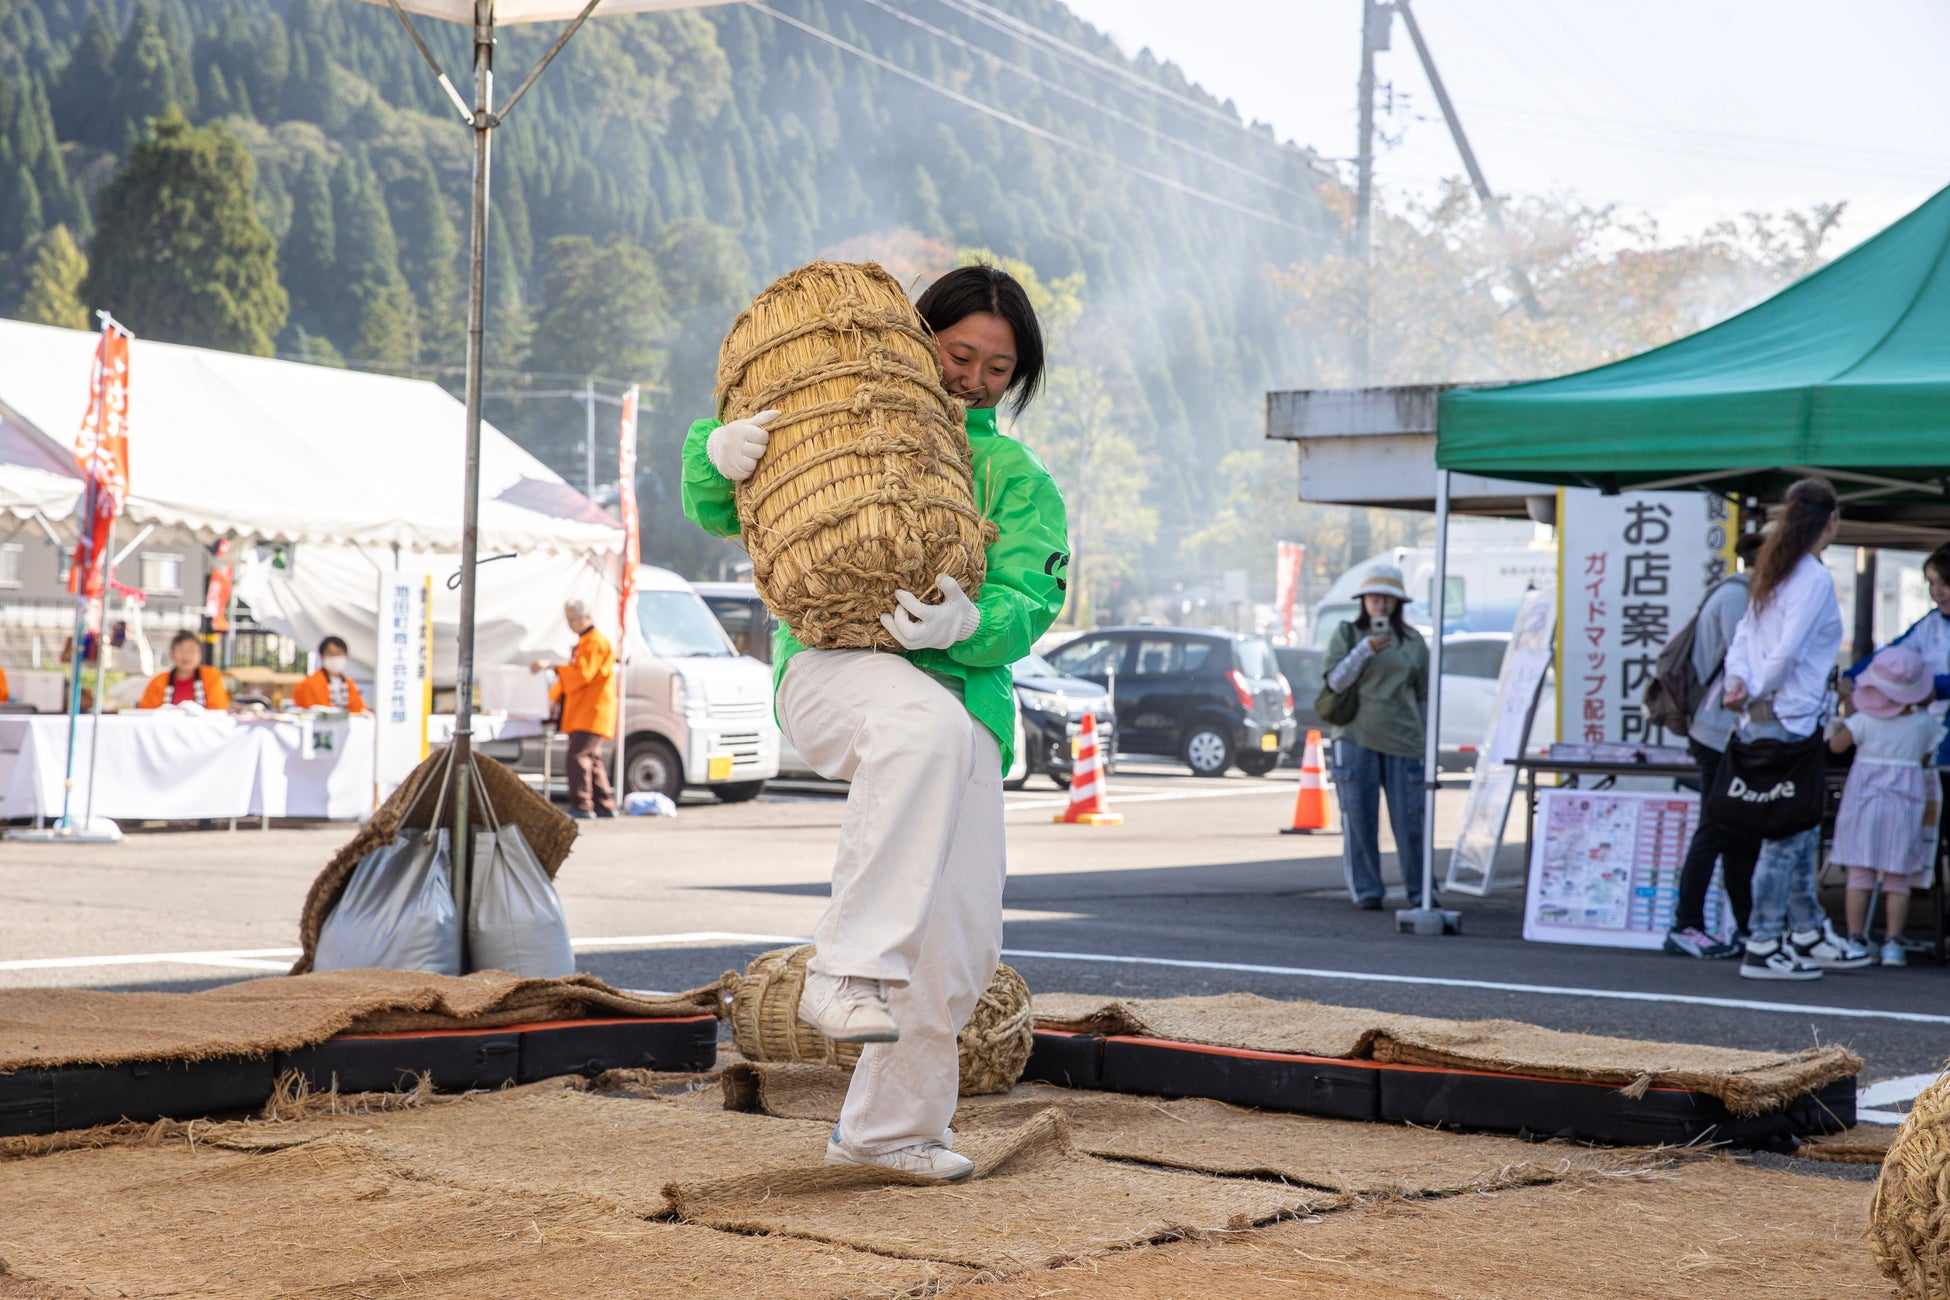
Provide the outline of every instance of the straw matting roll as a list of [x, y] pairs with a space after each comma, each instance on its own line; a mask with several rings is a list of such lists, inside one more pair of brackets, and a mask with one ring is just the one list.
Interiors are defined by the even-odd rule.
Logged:
[[991, 529], [974, 509], [964, 411], [942, 388], [937, 347], [897, 282], [877, 265], [817, 261], [776, 280], [739, 316], [721, 349], [717, 393], [719, 418], [728, 422], [776, 408], [769, 445], [754, 474], [736, 488], [741, 537], [753, 563], [753, 582], [770, 610], [809, 648], [899, 648], [878, 620], [895, 609], [897, 588], [934, 600], [937, 575], [951, 574], [973, 598], [981, 586]]
[[[798, 1019], [799, 1004], [812, 944], [765, 952], [752, 961], [744, 974], [729, 971], [722, 979], [722, 990], [738, 1051], [752, 1061], [819, 1063], [850, 1070], [860, 1057], [862, 1045], [835, 1043]], [[1006, 1092], [1019, 1080], [1033, 1046], [1033, 1019], [1028, 988], [1021, 976], [1006, 964], [998, 964], [994, 979], [959, 1034], [960, 1094], [973, 1095]]]
[[1917, 1097], [1891, 1144], [1876, 1189], [1871, 1214], [1870, 1233], [1878, 1265], [1906, 1298], [1938, 1300], [1950, 1294], [1950, 1073], [1946, 1073]]

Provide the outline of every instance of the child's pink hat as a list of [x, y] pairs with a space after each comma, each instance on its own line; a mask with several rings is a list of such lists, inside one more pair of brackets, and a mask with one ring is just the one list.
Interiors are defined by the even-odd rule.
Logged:
[[1852, 703], [1857, 709], [1874, 717], [1891, 718], [1900, 715], [1906, 706], [1929, 700], [1935, 694], [1934, 679], [1920, 655], [1907, 647], [1890, 646], [1876, 653], [1865, 671], [1858, 677]]

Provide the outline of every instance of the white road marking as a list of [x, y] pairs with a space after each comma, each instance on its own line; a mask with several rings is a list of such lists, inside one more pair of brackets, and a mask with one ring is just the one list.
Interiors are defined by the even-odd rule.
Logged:
[[23, 959], [0, 961], [0, 972], [33, 970], [74, 969], [109, 966], [162, 964], [180, 964], [243, 969], [288, 970], [292, 960], [301, 955], [300, 948], [265, 948], [257, 949]]
[[1858, 1105], [1877, 1107], [1899, 1102], [1913, 1101], [1923, 1090], [1935, 1082], [1939, 1076], [1936, 1072], [1881, 1080], [1863, 1087], [1858, 1095]]
[[1836, 1007], [1690, 995], [1528, 984], [1464, 979], [1145, 957], [1003, 949], [1003, 955], [1008, 957], [1105, 964], [1153, 965], [1174, 968], [1279, 975], [1316, 979], [1502, 991], [1555, 996], [1703, 1006], [1718, 1008], [1863, 1019], [1884, 1019], [1915, 1023], [1950, 1025], [1950, 1015], [1862, 1008]]
[[1854, 1116], [1858, 1124], [1875, 1124], [1895, 1126], [1902, 1124], [1908, 1117], [1906, 1114], [1875, 1109], [1864, 1109], [1859, 1104]]

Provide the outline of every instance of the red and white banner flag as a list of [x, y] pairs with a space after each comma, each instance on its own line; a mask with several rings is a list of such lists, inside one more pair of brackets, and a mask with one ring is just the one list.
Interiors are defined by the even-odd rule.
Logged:
[[129, 490], [129, 333], [106, 316], [92, 369], [89, 405], [74, 445], [75, 460], [89, 481], [81, 502], [83, 534], [77, 545], [69, 577], [69, 592], [92, 599], [101, 595], [104, 586], [106, 549], [113, 520], [124, 510]]
[[1290, 644], [1294, 634], [1295, 609], [1299, 591], [1305, 552], [1304, 544], [1283, 541], [1278, 543], [1276, 577], [1276, 600], [1280, 621], [1280, 636]]
[[640, 562], [640, 524], [635, 484], [639, 390], [633, 385], [624, 396], [619, 435], [618, 503], [625, 534], [619, 581], [619, 630], [626, 641], [631, 624], [630, 613], [636, 592], [636, 571]]

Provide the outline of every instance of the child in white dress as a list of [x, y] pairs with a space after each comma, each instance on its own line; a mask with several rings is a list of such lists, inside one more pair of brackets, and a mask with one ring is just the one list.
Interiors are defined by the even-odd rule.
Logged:
[[1904, 965], [1907, 957], [1900, 942], [1913, 885], [1927, 882], [1934, 863], [1940, 782], [1927, 765], [1941, 736], [1942, 726], [1924, 707], [1934, 696], [1934, 679], [1919, 654], [1903, 646], [1891, 646], [1877, 652], [1868, 668], [1859, 676], [1853, 696], [1855, 712], [1830, 724], [1828, 732], [1832, 752], [1858, 751], [1845, 785], [1830, 860], [1847, 868], [1846, 916], [1849, 935], [1865, 945], [1868, 902], [1879, 874], [1886, 911], [1882, 965]]

